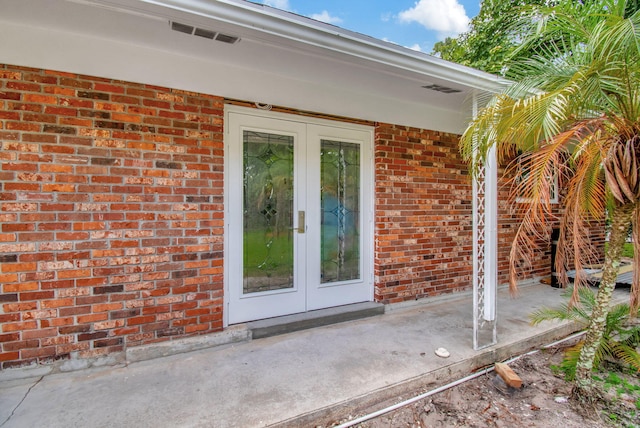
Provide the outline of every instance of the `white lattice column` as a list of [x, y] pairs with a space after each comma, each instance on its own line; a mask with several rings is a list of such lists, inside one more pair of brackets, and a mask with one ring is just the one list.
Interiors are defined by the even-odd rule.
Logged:
[[[487, 155], [486, 162], [479, 166], [473, 183], [473, 311], [474, 349], [481, 349], [497, 343], [497, 319], [496, 314], [497, 292], [497, 165], [495, 150], [493, 147]], [[474, 95], [473, 106], [474, 118], [477, 113], [477, 100]]]

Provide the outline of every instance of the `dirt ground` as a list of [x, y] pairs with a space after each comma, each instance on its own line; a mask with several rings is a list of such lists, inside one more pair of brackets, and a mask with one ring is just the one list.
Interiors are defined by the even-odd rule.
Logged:
[[[599, 427], [640, 427], [640, 378], [637, 373], [625, 373], [617, 366], [605, 366], [597, 375], [604, 393], [605, 400], [593, 405], [580, 405], [570, 398], [572, 385], [564, 380], [562, 373], [553, 373], [551, 366], [560, 364], [563, 356], [563, 348], [554, 348], [526, 356], [508, 364], [523, 381], [523, 387], [510, 391], [494, 371], [402, 408], [356, 425], [364, 428], [411, 427], [539, 427], [576, 428]], [[421, 395], [419, 390], [415, 395]]]

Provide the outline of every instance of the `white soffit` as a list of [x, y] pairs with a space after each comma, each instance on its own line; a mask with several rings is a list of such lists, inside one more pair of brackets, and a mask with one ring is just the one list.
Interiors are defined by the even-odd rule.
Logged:
[[[492, 92], [500, 89], [506, 82], [494, 76], [323, 23], [264, 6], [243, 1], [109, 0], [0, 0], [0, 38], [0, 61], [4, 63], [54, 69], [164, 86], [324, 113], [452, 132], [461, 132], [469, 119], [472, 92]], [[170, 20], [241, 38], [236, 44], [228, 44], [170, 30]], [[433, 84], [454, 88], [462, 92], [447, 94], [421, 88]]]

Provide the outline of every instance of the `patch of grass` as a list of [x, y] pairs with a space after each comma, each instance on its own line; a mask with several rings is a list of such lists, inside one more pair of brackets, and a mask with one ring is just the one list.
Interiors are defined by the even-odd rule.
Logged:
[[268, 273], [274, 276], [284, 275], [290, 272], [293, 266], [293, 242], [291, 232], [287, 231], [280, 233], [270, 232], [259, 230], [257, 231], [245, 231], [244, 236], [244, 265], [245, 275], [250, 276], [262, 276]]
[[639, 428], [638, 421], [638, 414], [640, 410], [640, 378], [637, 371], [630, 373], [624, 368], [618, 365], [613, 365], [600, 371], [598, 376], [592, 377], [596, 381], [603, 392], [608, 391], [606, 396], [602, 396], [605, 400], [603, 410], [601, 414], [602, 419], [610, 423], [614, 426]]
[[631, 243], [625, 243], [623, 249], [623, 251], [622, 256], [625, 257], [633, 258], [634, 254], [633, 244]]
[[605, 381], [605, 385], [609, 385], [616, 386], [620, 385], [624, 382], [623, 381], [617, 374], [613, 372], [609, 372], [608, 376]]
[[[640, 385], [632, 383], [625, 379], [621, 377], [618, 373], [614, 372], [608, 372], [607, 377], [603, 379], [599, 377], [593, 376], [594, 379], [603, 383], [605, 389], [608, 390], [612, 388], [616, 391], [617, 395], [625, 394], [625, 393], [629, 394], [634, 395], [640, 391]], [[640, 397], [636, 403], [636, 404], [640, 404]]]
[[557, 365], [553, 364], [549, 366], [551, 370], [554, 375], [558, 376], [563, 375], [561, 376], [566, 377], [566, 374], [561, 365]]
[[[628, 242], [624, 244], [622, 253], [622, 257], [633, 258], [634, 255], [633, 244], [629, 242]], [[608, 247], [609, 243], [607, 241], [605, 244], [605, 253], [608, 249]]]

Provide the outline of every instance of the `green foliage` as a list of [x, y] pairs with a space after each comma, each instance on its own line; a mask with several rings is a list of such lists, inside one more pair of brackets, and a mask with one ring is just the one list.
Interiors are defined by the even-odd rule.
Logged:
[[[608, 313], [606, 320], [605, 331], [597, 349], [594, 364], [595, 371], [604, 360], [617, 360], [627, 365], [636, 372], [640, 372], [640, 355], [636, 349], [640, 342], [640, 324], [635, 323], [630, 317], [630, 306], [625, 303], [613, 306]], [[569, 305], [569, 299], [574, 291], [567, 289], [562, 295], [568, 300], [557, 308], [542, 308], [530, 314], [530, 322], [535, 325], [543, 321], [557, 320], [577, 322], [585, 328], [589, 325], [590, 315], [596, 303], [595, 295], [591, 289], [584, 287], [578, 290], [579, 304]], [[574, 380], [576, 367], [583, 344], [582, 341], [565, 351], [565, 357], [561, 363], [555, 370], [563, 372], [567, 380]], [[627, 385], [614, 373], [610, 373], [608, 377], [604, 379], [605, 385], [614, 386], [622, 385], [627, 389], [632, 388]]]
[[432, 53], [444, 59], [496, 74], [502, 73], [508, 57], [519, 43], [519, 35], [510, 29], [510, 23], [516, 20], [519, 13], [518, 9], [523, 6], [544, 5], [547, 0], [483, 0], [478, 15], [471, 20], [469, 31], [455, 38], [449, 38], [435, 44]]
[[[577, 17], [606, 13], [611, 7], [612, 0], [594, 0], [586, 1], [564, 0], [483, 0], [478, 15], [471, 20], [469, 30], [455, 38], [448, 38], [434, 45], [432, 54], [447, 60], [495, 74], [511, 76], [510, 69], [511, 64], [536, 55], [545, 49], [546, 43], [552, 43], [557, 47], [561, 46], [564, 37], [560, 32], [552, 38], [522, 47], [525, 33], [530, 33], [536, 24], [537, 9], [547, 7], [557, 8]], [[625, 17], [630, 16], [640, 8], [640, 0], [628, 0], [626, 4]]]
[[260, 276], [268, 274], [274, 276], [282, 276], [291, 273], [293, 264], [293, 244], [291, 238], [291, 232], [287, 231], [279, 234], [262, 231], [244, 231], [243, 246], [244, 250], [243, 259], [244, 272], [246, 276]]
[[633, 258], [634, 256], [634, 251], [633, 244], [631, 243], [625, 243], [623, 249], [622, 257]]
[[[633, 243], [625, 243], [623, 247], [621, 256], [627, 258], [633, 258], [634, 256], [634, 250]], [[608, 249], [608, 243], [605, 243], [605, 253]]]
[[617, 373], [612, 372], [611, 371], [605, 381], [605, 385], [607, 384], [611, 385], [616, 386], [622, 385], [623, 381], [619, 376]]
[[467, 51], [459, 38], [448, 37], [443, 41], [439, 41], [435, 43], [432, 52], [432, 54], [436, 55], [444, 59], [462, 64], [466, 63], [463, 59]]

